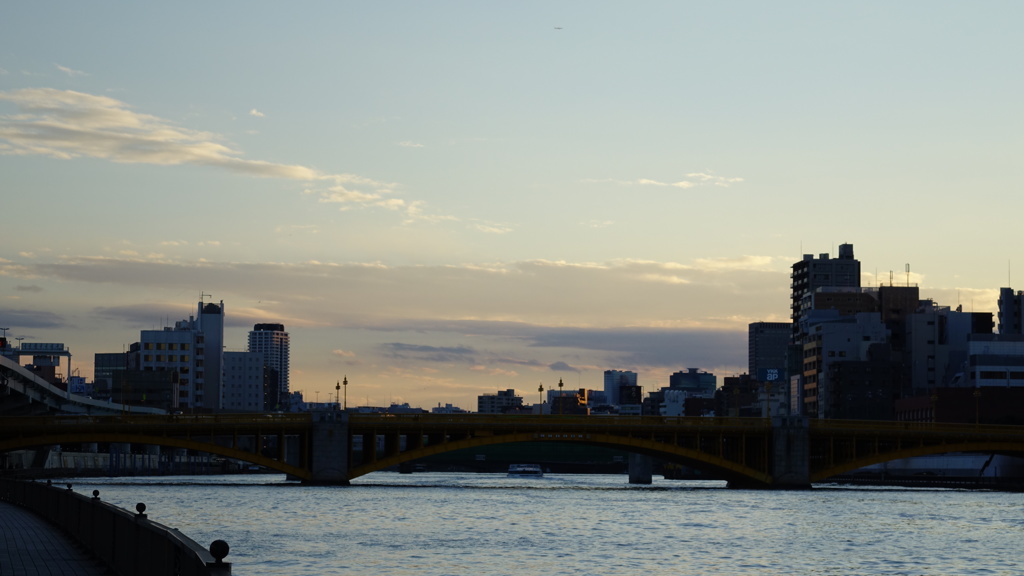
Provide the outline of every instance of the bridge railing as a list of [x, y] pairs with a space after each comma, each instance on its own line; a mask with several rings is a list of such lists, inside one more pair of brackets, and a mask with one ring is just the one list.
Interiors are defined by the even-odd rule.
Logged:
[[932, 422], [914, 422], [892, 421], [809, 419], [810, 430], [823, 432], [884, 433], [910, 432], [917, 433], [963, 434], [973, 436], [988, 436], [1019, 435], [1021, 428], [1017, 426]]
[[772, 426], [768, 418], [704, 417], [621, 416], [585, 415], [520, 415], [476, 414], [443, 415], [423, 414], [350, 414], [349, 419], [350, 426], [355, 427], [377, 424], [400, 426], [404, 424], [445, 425], [522, 426], [537, 427], [556, 426], [561, 424], [574, 426], [583, 424], [593, 427], [622, 428], [633, 428], [651, 426], [662, 426], [708, 428], [730, 428], [759, 430]]
[[141, 574], [157, 576], [221, 576], [231, 574], [231, 565], [222, 561], [227, 554], [227, 544], [216, 540], [209, 551], [178, 531], [148, 519], [143, 504], [139, 504], [137, 515], [101, 501], [98, 492], [91, 498], [73, 492], [70, 484], [60, 488], [42, 483], [0, 479], [0, 498], [29, 510], [53, 524], [88, 549], [96, 558], [122, 576]]
[[251, 426], [266, 425], [276, 427], [291, 425], [300, 427], [311, 423], [311, 416], [307, 413], [292, 413], [278, 414], [274, 413], [234, 414], [225, 413], [202, 415], [158, 415], [140, 414], [27, 416], [0, 419], [0, 429], [6, 428], [29, 429], [33, 428], [57, 431], [62, 427], [84, 425], [119, 426], [139, 428], [156, 425], [184, 425]]

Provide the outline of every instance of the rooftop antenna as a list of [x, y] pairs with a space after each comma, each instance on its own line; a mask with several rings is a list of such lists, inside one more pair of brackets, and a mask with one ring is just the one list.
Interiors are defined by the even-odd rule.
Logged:
[[905, 265], [905, 269], [907, 277], [907, 285], [909, 288], [910, 284], [910, 265], [911, 264], [907, 263]]
[[893, 286], [893, 274], [894, 276], [893, 270], [890, 270], [890, 287]]
[[204, 302], [205, 302], [205, 297], [211, 297], [212, 299], [212, 295], [201, 291], [201, 301]]

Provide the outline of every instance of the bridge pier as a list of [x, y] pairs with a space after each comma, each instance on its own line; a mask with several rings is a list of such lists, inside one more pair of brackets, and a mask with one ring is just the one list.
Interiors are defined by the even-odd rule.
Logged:
[[651, 457], [643, 454], [631, 453], [628, 456], [628, 468], [629, 484], [644, 484], [648, 485], [652, 483], [652, 475], [653, 465]]
[[809, 429], [809, 419], [805, 416], [777, 416], [772, 419], [773, 439], [773, 468], [771, 488], [784, 489], [788, 488], [799, 489], [810, 488], [809, 445], [810, 440]]
[[348, 414], [340, 411], [312, 412], [313, 420], [309, 451], [311, 479], [309, 483], [348, 485], [349, 453]]

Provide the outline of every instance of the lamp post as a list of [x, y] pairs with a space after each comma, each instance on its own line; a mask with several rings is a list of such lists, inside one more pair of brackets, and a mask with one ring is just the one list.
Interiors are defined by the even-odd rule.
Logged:
[[348, 384], [347, 379], [347, 375], [343, 378], [344, 396], [344, 401], [343, 408], [346, 412], [347, 410], [347, 386]]
[[9, 327], [0, 327], [0, 331], [2, 331], [2, 336], [0, 336], [6, 338], [6, 331], [10, 329]]
[[538, 410], [538, 414], [543, 415], [543, 394], [544, 388], [541, 382], [538, 388], [539, 399]]
[[559, 414], [562, 415], [564, 410], [564, 405], [563, 394], [562, 390], [564, 385], [562, 379], [560, 378], [558, 383], [559, 393]]

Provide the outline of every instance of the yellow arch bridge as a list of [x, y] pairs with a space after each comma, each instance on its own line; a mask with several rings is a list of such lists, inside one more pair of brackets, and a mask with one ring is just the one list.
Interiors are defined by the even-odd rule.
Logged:
[[440, 453], [497, 444], [529, 442], [547, 442], [603, 446], [698, 468], [730, 481], [730, 485], [773, 488], [802, 487], [866, 466], [896, 459], [953, 452], [1024, 454], [1024, 426], [999, 426], [835, 420], [810, 420], [803, 418], [694, 418], [652, 417], [455, 415], [358, 415], [337, 411], [291, 414], [146, 415], [13, 417], [0, 419], [0, 453], [43, 446], [116, 443], [153, 445], [195, 451], [243, 461], [279, 471], [303, 481], [344, 484], [362, 475]]

